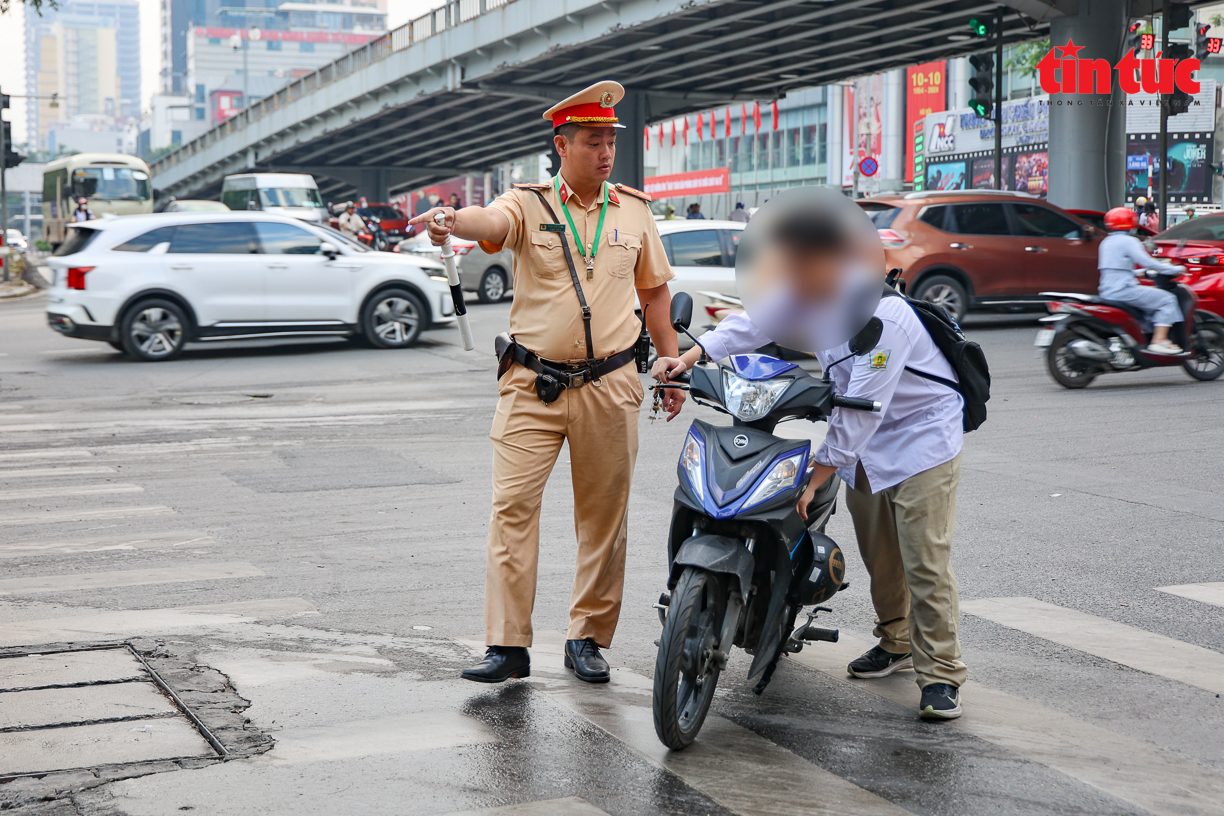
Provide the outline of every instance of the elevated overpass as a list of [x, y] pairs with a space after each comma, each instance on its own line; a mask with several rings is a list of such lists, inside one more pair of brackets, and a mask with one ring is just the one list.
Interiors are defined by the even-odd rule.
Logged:
[[[998, 4], [976, 0], [455, 0], [299, 79], [153, 164], [154, 182], [161, 195], [216, 196], [224, 175], [255, 169], [313, 172], [333, 197], [361, 193], [375, 197], [474, 172], [548, 148], [550, 132], [540, 113], [551, 103], [601, 78], [616, 78], [629, 90], [617, 113], [627, 127], [616, 163], [620, 180], [641, 187], [643, 125], [731, 102], [777, 99], [793, 89], [821, 85], [938, 58], [958, 57], [986, 48], [984, 41], [964, 38], [969, 18], [991, 16]], [[1009, 0], [1003, 19], [1005, 43], [1048, 36], [1052, 19], [1076, 12], [1076, 0]]]

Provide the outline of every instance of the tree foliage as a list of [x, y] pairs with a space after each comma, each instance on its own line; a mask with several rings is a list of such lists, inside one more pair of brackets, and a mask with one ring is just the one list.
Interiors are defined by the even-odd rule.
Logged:
[[1037, 63], [1048, 53], [1051, 47], [1050, 40], [1047, 38], [1042, 40], [1023, 43], [1013, 46], [1005, 63], [1005, 67], [1021, 76], [1035, 76]]
[[[59, 4], [58, 0], [17, 0], [28, 9], [35, 11], [40, 17], [44, 9], [53, 10], [58, 8]], [[0, 0], [0, 15], [9, 14], [14, 4], [14, 0]]]

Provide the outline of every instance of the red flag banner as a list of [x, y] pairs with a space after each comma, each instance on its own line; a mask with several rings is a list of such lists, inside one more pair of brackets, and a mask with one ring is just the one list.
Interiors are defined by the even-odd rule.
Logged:
[[772, 129], [776, 131], [779, 129], [780, 124], [779, 109], [777, 101], [775, 100], [771, 102]]
[[680, 198], [708, 193], [727, 193], [730, 189], [729, 179], [730, 171], [726, 166], [702, 171], [690, 172], [671, 175], [646, 177], [644, 181], [646, 191], [655, 199], [674, 197]]
[[741, 133], [742, 135], [746, 134], [746, 130], [748, 117], [746, 103], [742, 103], [741, 122]]
[[684, 143], [687, 147], [689, 143], [689, 121], [687, 115], [683, 119], [683, 133]]
[[716, 126], [715, 113], [712, 109], [709, 113], [709, 126], [711, 138], [716, 138]]
[[663, 123], [659, 123], [658, 128], [658, 144], [660, 148], [663, 146], [664, 138], [664, 127]]
[[755, 132], [759, 133], [761, 128], [761, 116], [760, 107], [758, 102], [754, 102], [754, 106], [752, 114]]
[[702, 141], [704, 138], [704, 121], [703, 116], [699, 114], [696, 120], [697, 141]]
[[644, 148], [647, 153], [650, 149], [650, 132], [648, 126], [644, 126]]
[[730, 109], [728, 106], [725, 110], [725, 136], [729, 138], [731, 135], [731, 114]]
[[676, 120], [672, 119], [671, 138], [671, 146], [676, 146], [676, 142], [677, 128]]

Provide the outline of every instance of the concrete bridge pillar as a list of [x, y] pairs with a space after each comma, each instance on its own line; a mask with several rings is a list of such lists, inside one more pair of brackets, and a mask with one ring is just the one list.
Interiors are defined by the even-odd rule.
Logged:
[[[1061, 207], [1101, 210], [1125, 204], [1125, 116], [1124, 97], [1114, 77], [1111, 94], [1053, 94], [1050, 99], [1048, 190], [1049, 201]], [[1094, 0], [1078, 3], [1078, 14], [1051, 18], [1051, 44], [1055, 47], [1065, 45], [1069, 39], [1085, 49], [1077, 54], [1079, 59], [1107, 59], [1112, 66], [1120, 57], [1119, 49], [1128, 20], [1127, 0]]]
[[363, 167], [360, 171], [360, 182], [358, 186], [358, 197], [364, 196], [371, 202], [386, 202], [390, 196], [389, 190], [390, 184], [389, 174], [385, 168], [379, 167]]
[[611, 179], [615, 183], [622, 183], [639, 190], [644, 189], [644, 169], [645, 165], [644, 130], [647, 119], [647, 93], [631, 90], [616, 106], [616, 113], [620, 123], [626, 127], [618, 133], [616, 156]]

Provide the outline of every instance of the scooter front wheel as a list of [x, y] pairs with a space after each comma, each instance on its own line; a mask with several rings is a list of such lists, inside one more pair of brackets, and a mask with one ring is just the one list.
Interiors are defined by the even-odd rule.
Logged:
[[1184, 368], [1191, 377], [1202, 381], [1213, 380], [1224, 374], [1224, 329], [1217, 324], [1200, 326], [1195, 333], [1195, 348], [1191, 357], [1183, 363]]
[[721, 663], [717, 654], [726, 606], [725, 589], [720, 575], [689, 567], [684, 570], [673, 593], [662, 635], [654, 674], [653, 703], [654, 723], [658, 737], [669, 749], [678, 750], [688, 747], [695, 739], [708, 712], [721, 670]]

